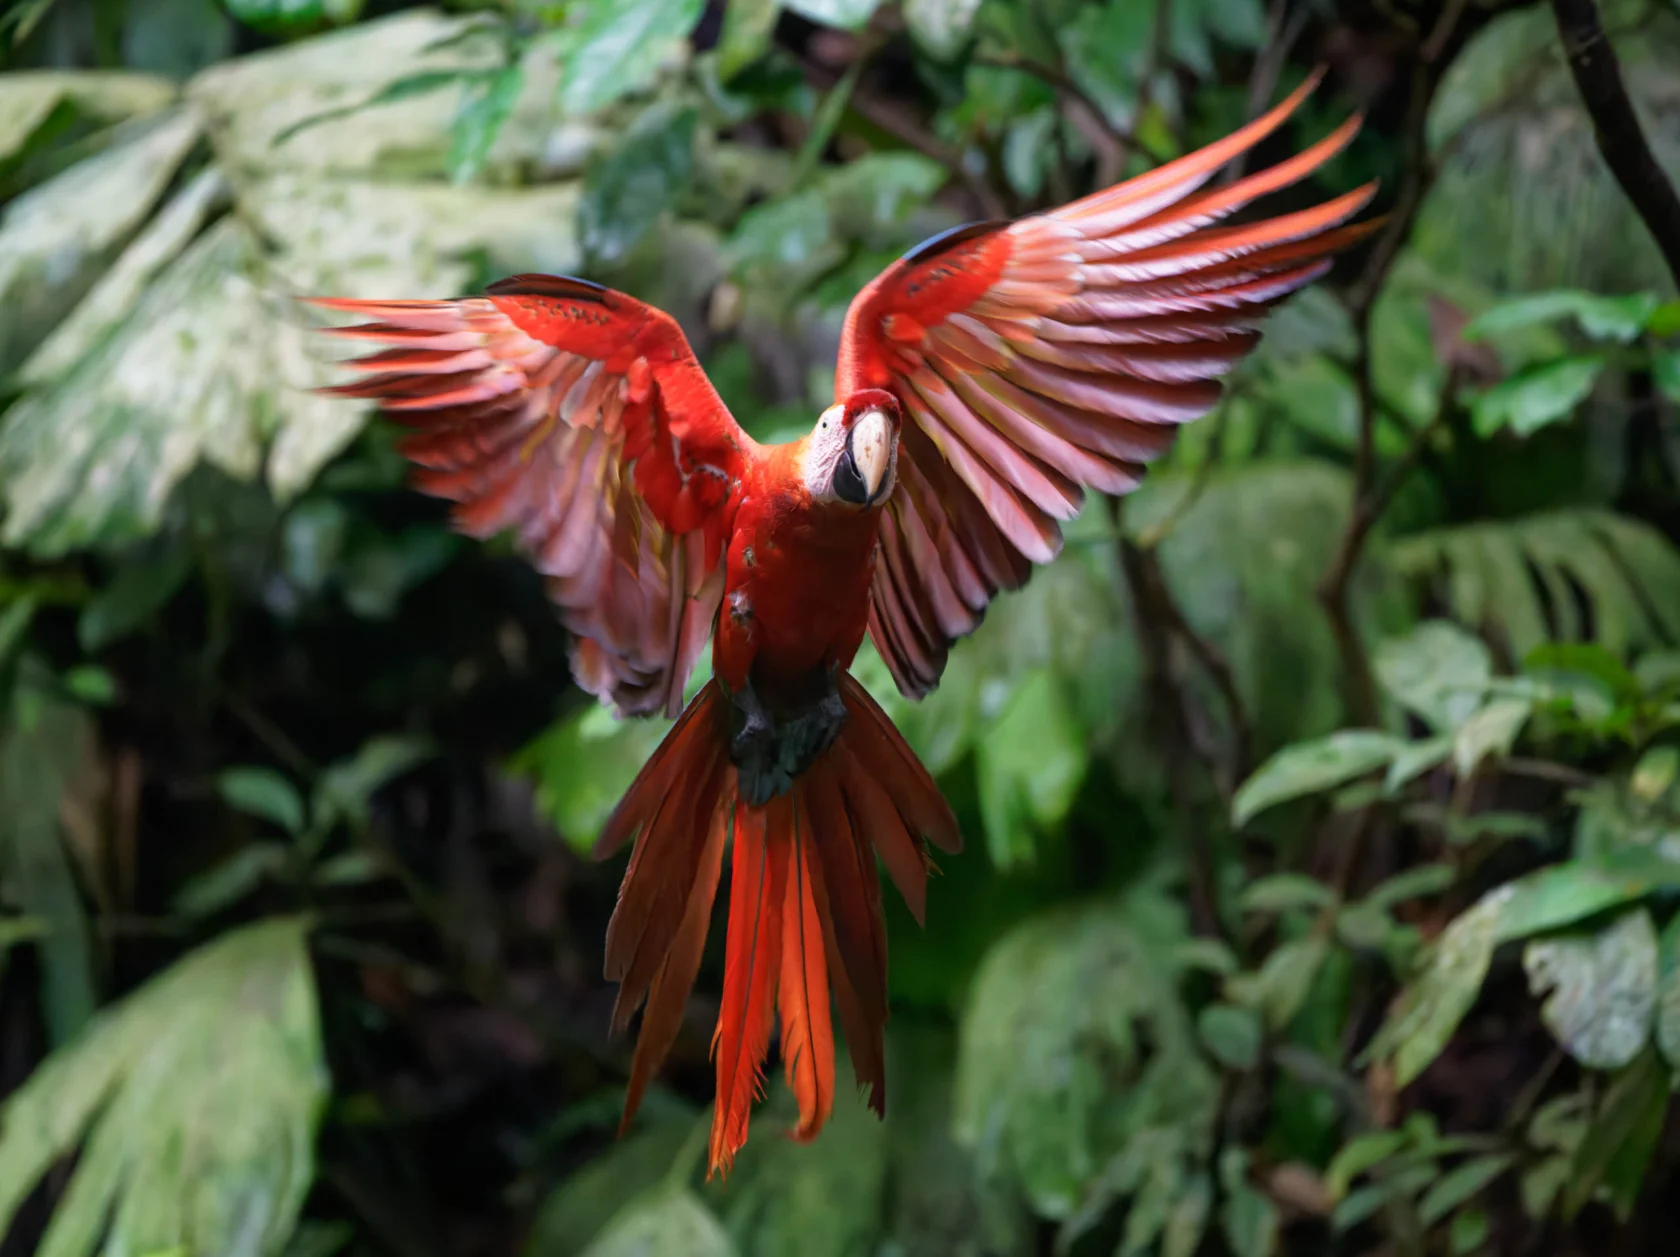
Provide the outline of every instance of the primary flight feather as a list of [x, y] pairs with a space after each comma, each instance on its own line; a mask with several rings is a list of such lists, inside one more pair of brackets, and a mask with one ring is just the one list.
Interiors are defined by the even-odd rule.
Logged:
[[[937, 685], [952, 643], [975, 629], [991, 599], [1055, 557], [1086, 489], [1125, 494], [1186, 423], [1215, 405], [1222, 377], [1255, 346], [1263, 313], [1328, 270], [1332, 256], [1376, 225], [1349, 222], [1372, 198], [1372, 185], [1298, 212], [1233, 226], [1223, 221], [1254, 200], [1311, 176], [1352, 139], [1358, 119], [1271, 169], [1210, 187], [1217, 171], [1278, 129], [1316, 84], [1316, 76], [1264, 116], [1208, 147], [1050, 213], [956, 229], [922, 244], [876, 278], [849, 306], [840, 349], [834, 403], [797, 442], [761, 446], [736, 424], [671, 317], [628, 296], [576, 279], [526, 274], [491, 285], [486, 296], [447, 301], [315, 300], [372, 321], [323, 331], [390, 347], [348, 363], [363, 376], [333, 392], [378, 400], [387, 416], [412, 430], [402, 443], [420, 490], [455, 501], [455, 525], [476, 538], [511, 529], [545, 578], [572, 641], [578, 683], [626, 716], [664, 712], [677, 720], [605, 825], [599, 856], [635, 839], [606, 942], [606, 976], [619, 984], [615, 1030], [646, 1004], [623, 1116], [626, 1125], [679, 1030], [730, 849], [724, 993], [713, 1043], [718, 1084], [709, 1165], [726, 1172], [744, 1140], [777, 1012], [787, 1079], [800, 1105], [796, 1138], [814, 1138], [830, 1114], [835, 1090], [832, 1007], [875, 1111], [885, 1107], [886, 952], [877, 858], [920, 923], [925, 905], [929, 844], [954, 854], [962, 845], [949, 805], [884, 713], [847, 671], [867, 631], [904, 694], [920, 698]], [[683, 685], [710, 637], [714, 677], [684, 709]]]

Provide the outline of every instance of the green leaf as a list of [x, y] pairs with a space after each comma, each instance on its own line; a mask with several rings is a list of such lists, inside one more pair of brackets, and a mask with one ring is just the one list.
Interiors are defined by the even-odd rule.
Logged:
[[1247, 1157], [1235, 1149], [1228, 1149], [1221, 1161], [1221, 1174], [1227, 1194], [1221, 1213], [1222, 1231], [1234, 1257], [1269, 1257], [1277, 1248], [1279, 1221], [1277, 1209], [1271, 1200], [1253, 1187], [1232, 1168], [1235, 1160], [1232, 1154]]
[[508, 767], [535, 781], [537, 804], [567, 844], [580, 853], [590, 850], [612, 810], [672, 725], [663, 719], [620, 720], [606, 707], [591, 704], [556, 722], [515, 754]]
[[[95, 996], [87, 919], [65, 845], [61, 819], [65, 804], [91, 805], [78, 796], [86, 789], [95, 751], [93, 726], [82, 708], [56, 698], [44, 668], [27, 655], [21, 662], [15, 689], [0, 720], [0, 877], [7, 904], [46, 924], [46, 931], [38, 943], [43, 969], [41, 994], [51, 1041], [62, 1044], [93, 1015]], [[0, 1180], [0, 1199], [4, 1198], [5, 1183]]]
[[1214, 1058], [1228, 1068], [1241, 1071], [1252, 1069], [1258, 1060], [1262, 1036], [1262, 1025], [1253, 1010], [1230, 1004], [1214, 1004], [1203, 1009], [1197, 1019], [1198, 1030], [1203, 1044]]
[[1452, 921], [1434, 942], [1430, 963], [1420, 980], [1409, 985], [1367, 1050], [1367, 1058], [1393, 1058], [1397, 1087], [1404, 1087], [1416, 1078], [1439, 1054], [1477, 997], [1497, 942], [1499, 919], [1510, 887], [1504, 887], [1491, 893]]
[[1436, 1180], [1419, 1204], [1419, 1221], [1427, 1228], [1444, 1219], [1511, 1168], [1517, 1158], [1511, 1153], [1495, 1153], [1472, 1158]]
[[1331, 1214], [1331, 1223], [1333, 1231], [1339, 1234], [1359, 1225], [1388, 1203], [1392, 1189], [1385, 1183], [1366, 1186], [1350, 1193], [1336, 1205]]
[[1268, 1025], [1275, 1031], [1282, 1031], [1292, 1022], [1304, 1004], [1329, 954], [1329, 940], [1318, 933], [1284, 943], [1269, 953], [1257, 976], [1257, 994]]
[[1375, 653], [1373, 664], [1377, 679], [1395, 699], [1422, 718], [1436, 734], [1449, 734], [1457, 730], [1482, 705], [1492, 673], [1491, 653], [1481, 639], [1446, 620], [1431, 620], [1420, 623], [1405, 637], [1383, 641]]
[[1507, 427], [1518, 437], [1526, 437], [1552, 424], [1569, 418], [1580, 403], [1590, 394], [1607, 362], [1601, 355], [1583, 355], [1565, 358], [1525, 368], [1489, 389], [1475, 400], [1472, 407], [1473, 428], [1479, 436], [1488, 437]]
[[230, 907], [252, 893], [264, 880], [285, 874], [290, 858], [289, 849], [281, 844], [270, 842], [257, 842], [245, 846], [222, 862], [188, 880], [172, 899], [172, 909], [191, 919], [203, 919]]
[[362, 0], [225, 0], [228, 11], [241, 22], [264, 34], [282, 38], [311, 33], [327, 25], [344, 25], [355, 21], [362, 10]]
[[1665, 1060], [1671, 1067], [1680, 1068], [1680, 913], [1676, 913], [1664, 928], [1659, 939], [1659, 981], [1655, 1022], [1655, 1041]]
[[1071, 805], [1087, 770], [1088, 754], [1084, 739], [1063, 694], [1060, 679], [1047, 668], [1033, 670], [1017, 686], [1006, 707], [983, 733], [976, 749], [976, 768], [980, 783], [980, 807], [992, 861], [1001, 870], [1032, 860], [1034, 833], [1060, 825]]
[[80, 1145], [82, 1152], [41, 1244], [45, 1257], [89, 1257], [96, 1249], [137, 1253], [185, 1251], [277, 1257], [290, 1235], [311, 1182], [316, 1125], [329, 1093], [303, 921], [278, 919], [230, 932], [190, 955], [96, 1017], [73, 1042], [53, 1053], [0, 1108], [0, 1233], [45, 1171]]
[[1670, 1074], [1654, 1050], [1648, 1049], [1615, 1076], [1573, 1158], [1563, 1190], [1565, 1218], [1570, 1219], [1604, 1187], [1618, 1220], [1625, 1224], [1630, 1217], [1652, 1153], [1661, 1134], [1667, 1114], [1670, 1085]]
[[656, 1191], [627, 1206], [596, 1241], [585, 1250], [585, 1257], [736, 1257], [737, 1249], [717, 1220], [691, 1192], [682, 1188], [665, 1188]]
[[868, 22], [880, 4], [880, 0], [782, 0], [786, 9], [814, 22], [845, 30], [859, 30]]
[[769, 50], [775, 25], [781, 6], [780, 0], [732, 0], [725, 10], [723, 27], [718, 49], [718, 74], [721, 81], [727, 84], [741, 71]]
[[1648, 912], [1641, 908], [1625, 913], [1593, 935], [1550, 938], [1529, 943], [1523, 956], [1531, 991], [1537, 996], [1550, 992], [1542, 1008], [1542, 1018], [1560, 1044], [1582, 1064], [1599, 1069], [1616, 1069], [1632, 1061], [1650, 1037], [1657, 996], [1657, 939]]
[[544, 1201], [537, 1213], [524, 1248], [526, 1257], [574, 1257], [583, 1252], [629, 1202], [656, 1187], [670, 1174], [679, 1152], [690, 1137], [694, 1120], [651, 1120], [644, 1115], [637, 1128], [571, 1173]]
[[698, 115], [695, 109], [658, 106], [648, 111], [618, 143], [602, 150], [588, 168], [579, 205], [579, 237], [586, 256], [598, 264], [616, 262], [630, 252], [670, 209], [692, 179]]
[[226, 769], [218, 778], [218, 791], [228, 804], [250, 815], [272, 822], [293, 836], [301, 832], [305, 824], [304, 804], [301, 795], [287, 779], [273, 769], [255, 766]]
[[447, 164], [450, 180], [456, 184], [465, 184], [474, 180], [481, 171], [524, 87], [524, 66], [516, 61], [485, 80], [477, 81], [467, 95], [454, 122]]
[[1341, 1148], [1332, 1159], [1325, 1176], [1326, 1188], [1332, 1200], [1339, 1202], [1346, 1198], [1353, 1182], [1362, 1174], [1392, 1157], [1408, 1144], [1409, 1138], [1405, 1131], [1379, 1130], [1358, 1135]]
[[[1671, 402], [1680, 404], [1680, 350], [1666, 349], [1658, 349], [1653, 352], [1652, 367], [1653, 381], [1659, 392]], [[1675, 305], [1680, 306], [1679, 301]]]
[[652, 85], [662, 64], [684, 43], [700, 18], [703, 0], [588, 0], [573, 10], [582, 14], [581, 20], [556, 35], [563, 70], [558, 94], [562, 108], [570, 114], [589, 114]]
[[1667, 796], [1680, 779], [1680, 746], [1658, 746], [1650, 749], [1640, 758], [1630, 775], [1628, 783], [1629, 790], [1635, 797], [1648, 803], [1655, 803]]
[[1274, 914], [1303, 909], [1318, 910], [1332, 906], [1338, 902], [1336, 892], [1313, 878], [1301, 874], [1283, 873], [1264, 876], [1249, 884], [1239, 896], [1239, 905], [1243, 911]]
[[1453, 741], [1453, 757], [1455, 769], [1461, 777], [1469, 777], [1483, 760], [1490, 757], [1501, 758], [1509, 754], [1519, 733], [1531, 714], [1532, 704], [1527, 698], [1495, 698], [1470, 716], [1458, 730]]
[[173, 547], [151, 559], [126, 562], [118, 567], [115, 575], [82, 610], [77, 626], [78, 639], [84, 651], [95, 652], [125, 636], [151, 617], [171, 600], [185, 582], [192, 568], [186, 551]]
[[325, 828], [344, 818], [357, 827], [366, 827], [370, 799], [383, 786], [435, 755], [433, 744], [423, 739], [398, 736], [381, 736], [370, 739], [351, 757], [329, 766], [321, 775], [315, 786], [312, 802], [312, 818], [315, 826]]
[[106, 706], [114, 702], [117, 692], [117, 682], [109, 671], [97, 665], [87, 664], [74, 667], [65, 673], [62, 679], [67, 692], [83, 702], [93, 706]]
[[1487, 1213], [1480, 1209], [1466, 1209], [1454, 1215], [1449, 1231], [1449, 1251], [1452, 1257], [1468, 1257], [1484, 1251], [1491, 1228]]
[[1268, 759], [1237, 791], [1232, 804], [1233, 825], [1242, 826], [1260, 812], [1284, 802], [1324, 792], [1387, 765], [1406, 743], [1390, 735], [1368, 730], [1344, 730], [1322, 738], [1285, 747]]
[[1660, 300], [1654, 293], [1635, 293], [1622, 296], [1607, 296], [1576, 290], [1560, 290], [1526, 295], [1501, 302], [1470, 321], [1462, 332], [1463, 338], [1471, 341], [1551, 322], [1567, 317], [1577, 321], [1590, 338], [1628, 343], [1638, 337], [1658, 308]]
[[[1182, 908], [1141, 887], [1121, 902], [1097, 902], [1055, 911], [1018, 925], [991, 949], [971, 985], [959, 1031], [952, 1128], [959, 1145], [974, 1151], [982, 1174], [1015, 1183], [1038, 1215], [1061, 1222], [1073, 1216], [1100, 1173], [1140, 1132], [1163, 1129], [1179, 1139], [1211, 1139], [1220, 1085], [1196, 1048], [1195, 1028], [1176, 991], [1176, 976], [1158, 962], [1188, 935]], [[1100, 1106], [1108, 1120], [1091, 1122]]]
[[1455, 880], [1455, 871], [1451, 865], [1440, 863], [1415, 866], [1386, 879], [1371, 890], [1361, 902], [1385, 910], [1409, 900], [1437, 895], [1449, 888]]

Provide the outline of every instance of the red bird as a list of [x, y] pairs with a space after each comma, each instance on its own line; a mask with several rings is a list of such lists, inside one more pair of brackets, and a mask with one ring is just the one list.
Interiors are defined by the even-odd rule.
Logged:
[[[1209, 189], [1214, 173], [1279, 128], [1316, 84], [1316, 77], [1263, 117], [1204, 149], [1048, 214], [952, 229], [913, 249], [856, 296], [843, 326], [834, 403], [797, 442], [761, 446], [736, 424], [669, 315], [586, 281], [527, 274], [491, 285], [487, 296], [448, 301], [316, 301], [376, 321], [326, 331], [396, 347], [351, 362], [368, 376], [333, 392], [378, 400], [387, 416], [414, 430], [403, 444], [421, 490], [456, 502], [456, 526], [476, 538], [511, 529], [551, 584], [580, 684], [622, 714], [679, 716], [606, 824], [598, 855], [637, 837], [606, 939], [606, 976], [619, 982], [615, 1031], [647, 1002], [625, 1102], [626, 1125], [676, 1035], [699, 964], [727, 845], [733, 852], [724, 990], [713, 1044], [718, 1084], [709, 1165], [725, 1173], [743, 1142], [777, 1010], [786, 1072], [800, 1109], [796, 1138], [814, 1138], [831, 1112], [835, 1086], [831, 992], [859, 1082], [884, 1114], [885, 943], [876, 856], [920, 923], [930, 865], [924, 842], [954, 854], [962, 846], [952, 811], [888, 718], [847, 671], [867, 629], [903, 693], [917, 699], [937, 686], [951, 644], [976, 628], [990, 600], [1054, 558], [1086, 488], [1123, 495], [1187, 422], [1215, 405], [1221, 377], [1256, 345], [1261, 314], [1329, 269], [1330, 257], [1376, 224], [1345, 225], [1374, 195], [1370, 185], [1312, 208], [1245, 225], [1215, 225], [1255, 199], [1309, 177], [1352, 140], [1358, 118], [1273, 168]], [[680, 715], [681, 694], [709, 635], [715, 676]]]

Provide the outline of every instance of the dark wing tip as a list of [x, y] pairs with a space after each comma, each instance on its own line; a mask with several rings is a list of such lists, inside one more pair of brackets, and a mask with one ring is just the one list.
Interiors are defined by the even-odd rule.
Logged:
[[940, 232], [916, 245], [901, 257], [900, 262], [907, 265], [912, 265], [926, 260], [968, 241], [1009, 226], [1012, 220], [1004, 219], [994, 219], [959, 225]]
[[548, 275], [537, 273], [523, 273], [496, 281], [485, 288], [486, 294], [493, 296], [533, 296], [581, 300], [605, 305], [611, 290], [602, 285], [576, 277]]

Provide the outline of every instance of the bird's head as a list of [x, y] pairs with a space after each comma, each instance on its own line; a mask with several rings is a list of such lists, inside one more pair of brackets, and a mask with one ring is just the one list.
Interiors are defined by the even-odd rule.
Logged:
[[868, 389], [853, 392], [844, 403], [834, 405], [822, 413], [808, 438], [803, 460], [805, 482], [813, 500], [864, 508], [882, 503], [894, 488], [901, 413], [896, 397], [884, 390]]

